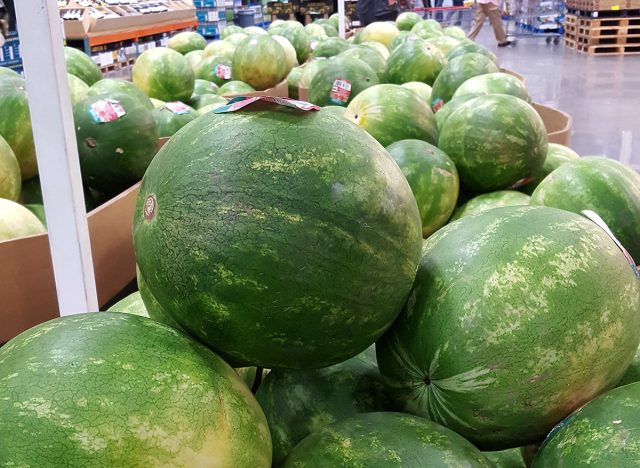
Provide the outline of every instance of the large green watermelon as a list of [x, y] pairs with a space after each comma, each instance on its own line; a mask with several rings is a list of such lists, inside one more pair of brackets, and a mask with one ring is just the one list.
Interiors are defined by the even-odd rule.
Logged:
[[366, 351], [340, 364], [317, 370], [288, 370], [280, 369], [272, 370], [261, 384], [256, 394], [257, 399], [265, 413], [271, 431], [273, 444], [273, 464], [279, 466], [295, 446], [307, 436], [339, 420], [365, 412], [381, 411], [393, 409], [393, 404], [383, 384], [375, 359], [375, 351], [372, 346]]
[[151, 319], [158, 321], [176, 329], [183, 331], [182, 327], [165, 312], [155, 298], [149, 289], [146, 282], [140, 272], [138, 267], [136, 268], [137, 274], [137, 282], [140, 295], [147, 313]]
[[426, 39], [426, 42], [433, 47], [437, 48], [445, 56], [452, 50], [460, 44], [460, 40], [449, 36], [441, 35]]
[[438, 131], [442, 131], [445, 122], [451, 114], [466, 102], [478, 96], [475, 95], [467, 94], [467, 95], [462, 96], [452, 99], [443, 105], [435, 114], [436, 124]]
[[492, 452], [483, 452], [483, 454], [489, 461], [493, 463], [494, 468], [527, 468], [522, 456], [521, 450], [518, 448], [513, 448], [502, 451]]
[[226, 37], [224, 40], [230, 43], [236, 47], [248, 37], [248, 34], [242, 33], [235, 33]]
[[312, 54], [314, 58], [321, 57], [332, 57], [341, 53], [347, 50], [350, 46], [348, 42], [341, 38], [337, 37], [331, 37], [321, 42], [314, 50]]
[[45, 228], [47, 227], [46, 222], [46, 218], [44, 208], [45, 207], [41, 204], [30, 204], [28, 205], [24, 205], [25, 209], [26, 208], [36, 216], [41, 222]]
[[302, 64], [307, 61], [311, 53], [309, 36], [308, 37], [303, 28], [293, 27], [289, 26], [277, 33], [290, 41], [296, 51], [298, 63]]
[[271, 36], [279, 43], [285, 53], [287, 66], [290, 70], [299, 65], [297, 58], [297, 53], [290, 41], [282, 36], [276, 35]]
[[219, 90], [219, 95], [234, 95], [248, 93], [252, 93], [256, 91], [255, 89], [248, 84], [241, 81], [233, 80], [235, 81], [230, 81], [221, 86]]
[[473, 445], [457, 434], [446, 428], [425, 419], [401, 413], [368, 413], [341, 420], [310, 435], [295, 448], [285, 462], [282, 468], [334, 468], [338, 467], [353, 468], [394, 468], [455, 467], [478, 468], [493, 468], [492, 464]]
[[21, 174], [18, 162], [12, 149], [2, 136], [0, 136], [0, 198], [13, 201], [17, 201], [21, 193]]
[[320, 19], [315, 21], [314, 20], [314, 24], [320, 25], [322, 27], [329, 38], [336, 37], [338, 37], [338, 31], [336, 27], [334, 26], [333, 22], [328, 19]]
[[190, 65], [194, 73], [194, 75], [197, 69], [197, 65], [201, 62], [204, 57], [204, 52], [201, 50], [195, 50], [185, 54], [185, 57]]
[[154, 106], [149, 97], [131, 82], [123, 79], [105, 78], [96, 83], [90, 87], [86, 95], [91, 96], [96, 96], [105, 94], [108, 95], [115, 93], [124, 93], [139, 100], [143, 105], [149, 109], [153, 109]]
[[41, 186], [38, 177], [33, 178], [22, 182], [22, 188], [19, 201], [23, 204], [43, 204], [43, 199]]
[[307, 35], [311, 40], [311, 38], [316, 38], [320, 40], [328, 39], [328, 35], [322, 26], [315, 23], [311, 23], [304, 26], [304, 30]]
[[360, 38], [360, 42], [364, 43], [370, 41], [379, 43], [388, 48], [395, 37], [399, 34], [399, 30], [393, 23], [383, 22], [374, 22], [363, 28]]
[[640, 346], [635, 354], [632, 362], [621, 379], [620, 380], [617, 385], [618, 386], [626, 385], [631, 383], [640, 382]]
[[638, 430], [640, 418], [640, 383], [634, 383], [610, 391], [592, 401], [558, 425], [547, 437], [533, 461], [532, 468], [581, 467], [599, 468], [626, 467], [640, 466], [640, 434]]
[[303, 67], [294, 67], [290, 72], [287, 77], [288, 89], [289, 97], [294, 99], [298, 99], [299, 80], [303, 72]]
[[382, 146], [354, 125], [346, 125], [343, 118], [324, 111], [303, 112], [289, 107], [254, 104], [239, 112], [204, 115], [176, 134], [158, 153], [143, 179], [134, 218], [134, 245], [139, 267], [150, 290], [165, 311], [185, 329], [234, 362], [268, 367], [313, 368], [336, 364], [366, 349], [394, 321], [412, 284], [421, 244], [420, 219], [414, 198], [403, 174]]
[[138, 58], [132, 70], [132, 77], [133, 83], [150, 97], [162, 100], [166, 102], [173, 101], [186, 101], [192, 96], [195, 77], [191, 66], [185, 57], [172, 49], [164, 48], [155, 48], [143, 52]]
[[602, 157], [585, 157], [566, 163], [554, 171], [540, 183], [533, 193], [531, 199], [531, 205], [543, 205], [580, 213], [584, 210], [591, 210], [597, 213], [607, 224], [613, 233], [636, 261], [640, 264], [640, 175], [632, 169], [617, 161]]
[[311, 59], [304, 67], [303, 71], [300, 77], [299, 82], [299, 87], [309, 89], [312, 81], [315, 75], [324, 65], [328, 63], [328, 59], [324, 58]]
[[25, 82], [21, 77], [0, 79], [0, 136], [4, 138], [11, 148], [19, 164], [23, 181], [38, 175], [37, 162], [33, 138], [29, 108]]
[[453, 49], [446, 55], [446, 59], [450, 61], [460, 56], [470, 53], [477, 53], [483, 55], [487, 57], [497, 65], [498, 64], [498, 60], [496, 56], [492, 51], [481, 45], [476, 42], [470, 41], [466, 41], [461, 43]]
[[413, 40], [420, 39], [419, 37], [409, 31], [401, 31], [394, 39], [390, 44], [388, 49], [391, 51], [408, 41]]
[[310, 84], [308, 98], [309, 102], [322, 106], [331, 105], [347, 106], [355, 97], [364, 90], [380, 83], [374, 70], [364, 62], [356, 58], [332, 57], [318, 70]]
[[0, 76], [10, 76], [16, 78], [22, 77], [15, 70], [5, 67], [0, 66]]
[[384, 81], [388, 83], [401, 84], [412, 81], [419, 81], [432, 85], [446, 63], [443, 54], [436, 48], [430, 45], [422, 39], [417, 38], [412, 40], [408, 40], [403, 44], [395, 48], [391, 53], [387, 61], [384, 77]]
[[549, 142], [548, 145], [547, 155], [543, 166], [540, 170], [536, 171], [531, 182], [520, 189], [521, 191], [531, 195], [540, 182], [556, 169], [567, 162], [571, 161], [580, 157], [576, 152], [564, 145]]
[[288, 26], [285, 20], [280, 19], [276, 19], [270, 23], [266, 31], [270, 34], [275, 35], [279, 34], [279, 31], [287, 27]]
[[622, 376], [633, 357], [640, 339], [640, 283], [625, 257], [605, 231], [586, 218], [566, 211], [543, 207], [510, 206], [463, 218], [442, 228], [425, 242], [421, 263], [412, 292], [401, 315], [376, 346], [378, 363], [385, 382], [404, 403], [405, 411], [428, 417], [456, 431], [484, 450], [498, 450], [525, 445], [539, 440], [561, 419], [604, 390], [613, 387]]
[[155, 122], [158, 137], [170, 137], [187, 124], [196, 119], [199, 115], [195, 109], [181, 102], [165, 103], [162, 107], [154, 109], [152, 113]]
[[508, 188], [523, 182], [531, 177], [543, 166], [547, 151], [547, 134], [543, 122], [535, 109], [521, 99], [508, 95], [497, 94], [480, 96], [466, 102], [451, 114], [440, 129], [439, 146], [454, 162], [460, 174], [461, 185], [465, 191], [481, 193]]
[[[408, 82], [402, 84], [402, 86], [407, 88], [413, 91], [428, 105], [430, 105], [431, 97], [432, 87], [425, 83], [421, 82], [416, 82], [412, 81]], [[437, 114], [436, 116], [436, 124], [437, 122]]]
[[[40, 220], [29, 210], [23, 206], [11, 200], [0, 198], [0, 241], [23, 237], [46, 232], [46, 229]], [[3, 455], [0, 450], [0, 457]], [[0, 358], [0, 365], [2, 363]]]
[[357, 59], [362, 61], [369, 65], [376, 74], [379, 79], [383, 76], [385, 68], [385, 59], [379, 52], [371, 48], [358, 45], [347, 50], [338, 55], [341, 57], [350, 60]]
[[181, 32], [171, 37], [168, 42], [168, 47], [184, 55], [195, 50], [203, 50], [207, 46], [207, 42], [205, 38], [196, 32], [192, 31], [184, 31], [186, 32]]
[[138, 99], [129, 94], [116, 92], [97, 96], [87, 96], [74, 106], [74, 119], [83, 180], [88, 187], [108, 195], [116, 195], [141, 179], [156, 152], [158, 134], [152, 112]]
[[476, 215], [495, 208], [499, 208], [509, 206], [514, 206], [529, 205], [530, 197], [523, 193], [513, 190], [500, 190], [502, 191], [489, 192], [472, 198], [459, 207], [452, 216], [451, 222], [465, 216]]
[[0, 465], [41, 467], [58, 466], [93, 467], [192, 466], [269, 467], [271, 462], [271, 444], [266, 420], [256, 400], [237, 374], [221, 359], [196, 341], [171, 328], [144, 317], [120, 313], [102, 312], [67, 316], [36, 326], [13, 339], [0, 349], [0, 445]]
[[381, 84], [367, 89], [354, 98], [348, 107], [356, 117], [358, 125], [369, 133], [383, 145], [387, 146], [399, 140], [412, 139], [423, 140], [433, 144], [437, 143], [437, 134], [434, 115], [428, 105], [418, 99], [414, 92], [399, 85], [387, 84]]
[[439, 36], [443, 36], [442, 29], [440, 25], [437, 21], [430, 19], [426, 19], [428, 20], [423, 20], [415, 24], [411, 30], [412, 33], [423, 39], [427, 39]]
[[390, 53], [386, 46], [378, 42], [370, 41], [366, 42], [363, 42], [358, 44], [359, 46], [369, 48], [374, 50], [380, 53], [386, 61], [389, 57]]
[[219, 92], [219, 87], [214, 83], [207, 80], [196, 79], [194, 85], [194, 90], [192, 95], [188, 103], [190, 106], [195, 107], [198, 103], [202, 96], [209, 95], [217, 95]]
[[443, 105], [451, 99], [459, 86], [472, 77], [484, 74], [500, 72], [495, 63], [485, 56], [475, 53], [468, 53], [450, 60], [438, 76], [433, 84], [432, 99], [431, 105], [435, 111], [439, 110]]
[[243, 81], [257, 90], [264, 90], [275, 86], [287, 77], [290, 69], [286, 62], [286, 55], [281, 45], [269, 35], [255, 35], [249, 37], [237, 46], [233, 59], [232, 75], [234, 80]]
[[262, 28], [258, 26], [249, 26], [244, 28], [243, 27], [243, 32], [247, 34], [248, 35], [268, 35], [267, 31]]
[[149, 315], [144, 304], [139, 291], [136, 291], [119, 301], [107, 310], [113, 312], [127, 313], [129, 314], [141, 316], [149, 318]]
[[459, 182], [457, 170], [453, 162], [445, 153], [429, 143], [419, 140], [401, 140], [390, 145], [386, 148], [404, 173], [415, 197], [422, 221], [422, 232], [425, 239], [445, 224], [455, 209], [459, 191]]
[[420, 15], [414, 12], [404, 12], [399, 14], [395, 22], [397, 28], [401, 31], [409, 31], [419, 22], [423, 20]]
[[[219, 107], [226, 104], [227, 100], [220, 95], [212, 94], [206, 94], [200, 96], [196, 99], [192, 100], [191, 103], [192, 107], [199, 111], [205, 107], [215, 104]], [[234, 83], [233, 81], [229, 83]]]
[[86, 83], [79, 78], [72, 74], [68, 73], [68, 80], [69, 92], [72, 106], [73, 105], [83, 98], [88, 92], [90, 88]]
[[460, 40], [466, 42], [472, 42], [467, 40], [466, 41], [467, 37], [465, 31], [461, 27], [455, 26], [450, 26], [443, 28], [442, 32], [446, 36], [452, 37]]
[[243, 28], [239, 26], [231, 24], [227, 24], [223, 29], [220, 35], [221, 39], [225, 39], [233, 34], [237, 33], [241, 33], [243, 32]]
[[231, 81], [233, 73], [232, 63], [231, 59], [213, 55], [204, 58], [197, 66], [195, 75], [196, 79], [205, 80], [213, 83], [219, 86]]
[[204, 49], [202, 58], [217, 56], [231, 61], [235, 52], [236, 44], [229, 41], [223, 40], [218, 40], [210, 43]]
[[529, 103], [533, 102], [524, 83], [512, 75], [500, 72], [497, 73], [490, 73], [472, 77], [460, 85], [455, 92], [452, 99], [467, 95], [507, 94], [520, 98]]
[[90, 57], [83, 52], [77, 49], [69, 47], [64, 47], [66, 66], [68, 73], [78, 77], [88, 85], [90, 86], [101, 79], [102, 79], [102, 74], [100, 70]]

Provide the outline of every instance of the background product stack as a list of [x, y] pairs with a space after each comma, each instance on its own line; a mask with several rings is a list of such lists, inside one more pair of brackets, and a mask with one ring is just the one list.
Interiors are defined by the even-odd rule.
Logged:
[[20, 55], [18, 35], [14, 32], [10, 32], [9, 36], [3, 46], [0, 47], [0, 67], [6, 67], [14, 70], [18, 72], [22, 72], [22, 61]]
[[627, 55], [640, 54], [640, 0], [567, 0], [568, 12], [565, 22], [565, 45], [591, 55]]
[[210, 39], [219, 38], [222, 31], [226, 25], [226, 7], [225, 0], [193, 0], [196, 7], [196, 14], [198, 21], [198, 32], [206, 38]]

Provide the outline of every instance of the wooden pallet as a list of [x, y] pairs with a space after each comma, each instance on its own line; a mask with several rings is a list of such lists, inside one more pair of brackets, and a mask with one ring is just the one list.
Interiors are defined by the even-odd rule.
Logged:
[[567, 24], [565, 23], [564, 25], [565, 33], [573, 34], [577, 34], [578, 30], [577, 26], [572, 24]]
[[636, 17], [640, 16], [640, 8], [636, 7], [629, 9], [620, 9], [622, 8], [613, 9], [591, 10], [583, 9], [567, 6], [567, 10], [570, 15], [574, 15], [583, 18], [589, 18], [612, 19], [619, 18]]
[[565, 16], [564, 22], [565, 28], [568, 24], [569, 25], [577, 26], [579, 18], [575, 15], [568, 14], [566, 15]]
[[622, 27], [640, 27], [640, 16], [636, 17], [605, 18], [591, 19], [593, 18], [578, 18], [578, 28], [587, 28], [591, 29], [598, 28], [605, 29], [603, 28]]
[[640, 46], [640, 34], [630, 35], [622, 34], [624, 35], [609, 36], [597, 37], [581, 35], [577, 35], [575, 39], [579, 44], [590, 45], [625, 45], [634, 46], [632, 45]]
[[574, 33], [579, 35], [592, 37], [595, 38], [599, 38], [609, 36], [618, 36], [627, 35], [632, 36], [640, 34], [640, 26], [615, 26], [611, 27], [601, 27], [597, 28], [583, 27], [577, 27]]
[[577, 10], [586, 11], [618, 10], [627, 10], [635, 8], [639, 8], [634, 5], [637, 0], [566, 0], [566, 6]]
[[626, 55], [640, 55], [640, 44], [622, 45], [615, 44], [599, 45], [592, 45], [579, 43], [578, 41], [569, 37], [565, 37], [564, 42], [566, 47], [574, 49], [585, 54], [601, 56]]

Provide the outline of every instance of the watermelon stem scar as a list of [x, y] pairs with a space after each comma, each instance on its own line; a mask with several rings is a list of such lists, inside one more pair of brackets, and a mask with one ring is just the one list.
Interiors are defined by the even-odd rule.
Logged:
[[97, 145], [97, 143], [95, 139], [93, 138], [87, 138], [85, 141], [86, 145], [91, 148], [95, 148]]
[[156, 213], [156, 209], [157, 203], [154, 195], [150, 193], [147, 197], [144, 204], [143, 210], [144, 220], [151, 221], [155, 217]]

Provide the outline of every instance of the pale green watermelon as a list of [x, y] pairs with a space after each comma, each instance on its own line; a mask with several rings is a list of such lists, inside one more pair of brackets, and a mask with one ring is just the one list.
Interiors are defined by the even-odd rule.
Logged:
[[13, 201], [2, 198], [0, 198], [0, 242], [3, 241], [43, 233], [46, 229], [40, 220], [29, 210], [23, 206]]
[[453, 221], [465, 216], [480, 214], [491, 209], [509, 206], [529, 205], [530, 197], [523, 193], [513, 190], [503, 190], [483, 194], [475, 197], [466, 202], [456, 210], [451, 219]]
[[149, 315], [144, 304], [139, 291], [137, 291], [117, 302], [107, 310], [113, 312], [127, 313], [129, 314], [141, 316], [149, 318]]

